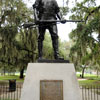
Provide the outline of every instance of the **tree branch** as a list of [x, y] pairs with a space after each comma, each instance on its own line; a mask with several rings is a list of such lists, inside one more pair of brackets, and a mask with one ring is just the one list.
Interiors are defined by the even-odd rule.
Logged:
[[99, 6], [95, 8], [95, 9], [90, 12], [89, 13], [85, 20], [85, 22], [88, 20], [89, 16], [90, 16], [96, 11], [100, 9], [100, 4]]

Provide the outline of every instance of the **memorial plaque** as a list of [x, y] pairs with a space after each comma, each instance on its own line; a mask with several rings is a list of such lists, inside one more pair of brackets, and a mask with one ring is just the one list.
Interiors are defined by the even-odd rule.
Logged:
[[63, 100], [63, 81], [61, 80], [41, 80], [40, 83], [40, 100]]

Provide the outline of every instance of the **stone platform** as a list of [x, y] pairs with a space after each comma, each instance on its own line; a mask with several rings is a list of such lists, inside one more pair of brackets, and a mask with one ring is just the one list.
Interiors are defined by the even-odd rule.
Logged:
[[22, 91], [21, 98], [20, 100], [82, 100], [81, 98], [80, 91], [78, 83], [76, 76], [75, 70], [73, 64], [69, 63], [29, 63], [28, 65], [25, 79]]
[[70, 63], [70, 61], [68, 60], [50, 60], [46, 59], [42, 59], [37, 61], [39, 63]]

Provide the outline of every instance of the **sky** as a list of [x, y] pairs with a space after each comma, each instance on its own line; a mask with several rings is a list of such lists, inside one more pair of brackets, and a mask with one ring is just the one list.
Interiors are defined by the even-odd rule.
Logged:
[[[58, 29], [58, 33], [59, 37], [61, 40], [62, 41], [69, 41], [70, 39], [69, 38], [69, 34], [72, 30], [76, 28], [76, 24], [71, 22], [68, 22], [64, 24], [59, 23], [61, 24], [57, 24]], [[28, 7], [32, 7], [33, 3], [34, 5], [35, 0], [23, 0], [27, 5]], [[68, 4], [71, 9], [74, 5], [75, 3], [75, 0], [69, 0], [69, 4]], [[57, 1], [57, 2], [59, 6], [63, 6], [63, 0], [58, 0]], [[68, 20], [69, 15], [67, 15], [66, 14], [65, 19]], [[97, 0], [97, 4], [100, 5], [100, 0]], [[76, 0], [79, 1], [84, 1], [82, 0]], [[64, 2], [64, 7], [66, 5]], [[64, 0], [65, 1], [67, 0]]]

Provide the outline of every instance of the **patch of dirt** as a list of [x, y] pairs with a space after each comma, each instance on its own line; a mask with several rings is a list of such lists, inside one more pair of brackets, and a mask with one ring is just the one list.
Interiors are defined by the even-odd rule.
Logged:
[[86, 80], [88, 79], [82, 78], [78, 78], [78, 80]]
[[93, 83], [100, 84], [100, 81], [97, 81]]

